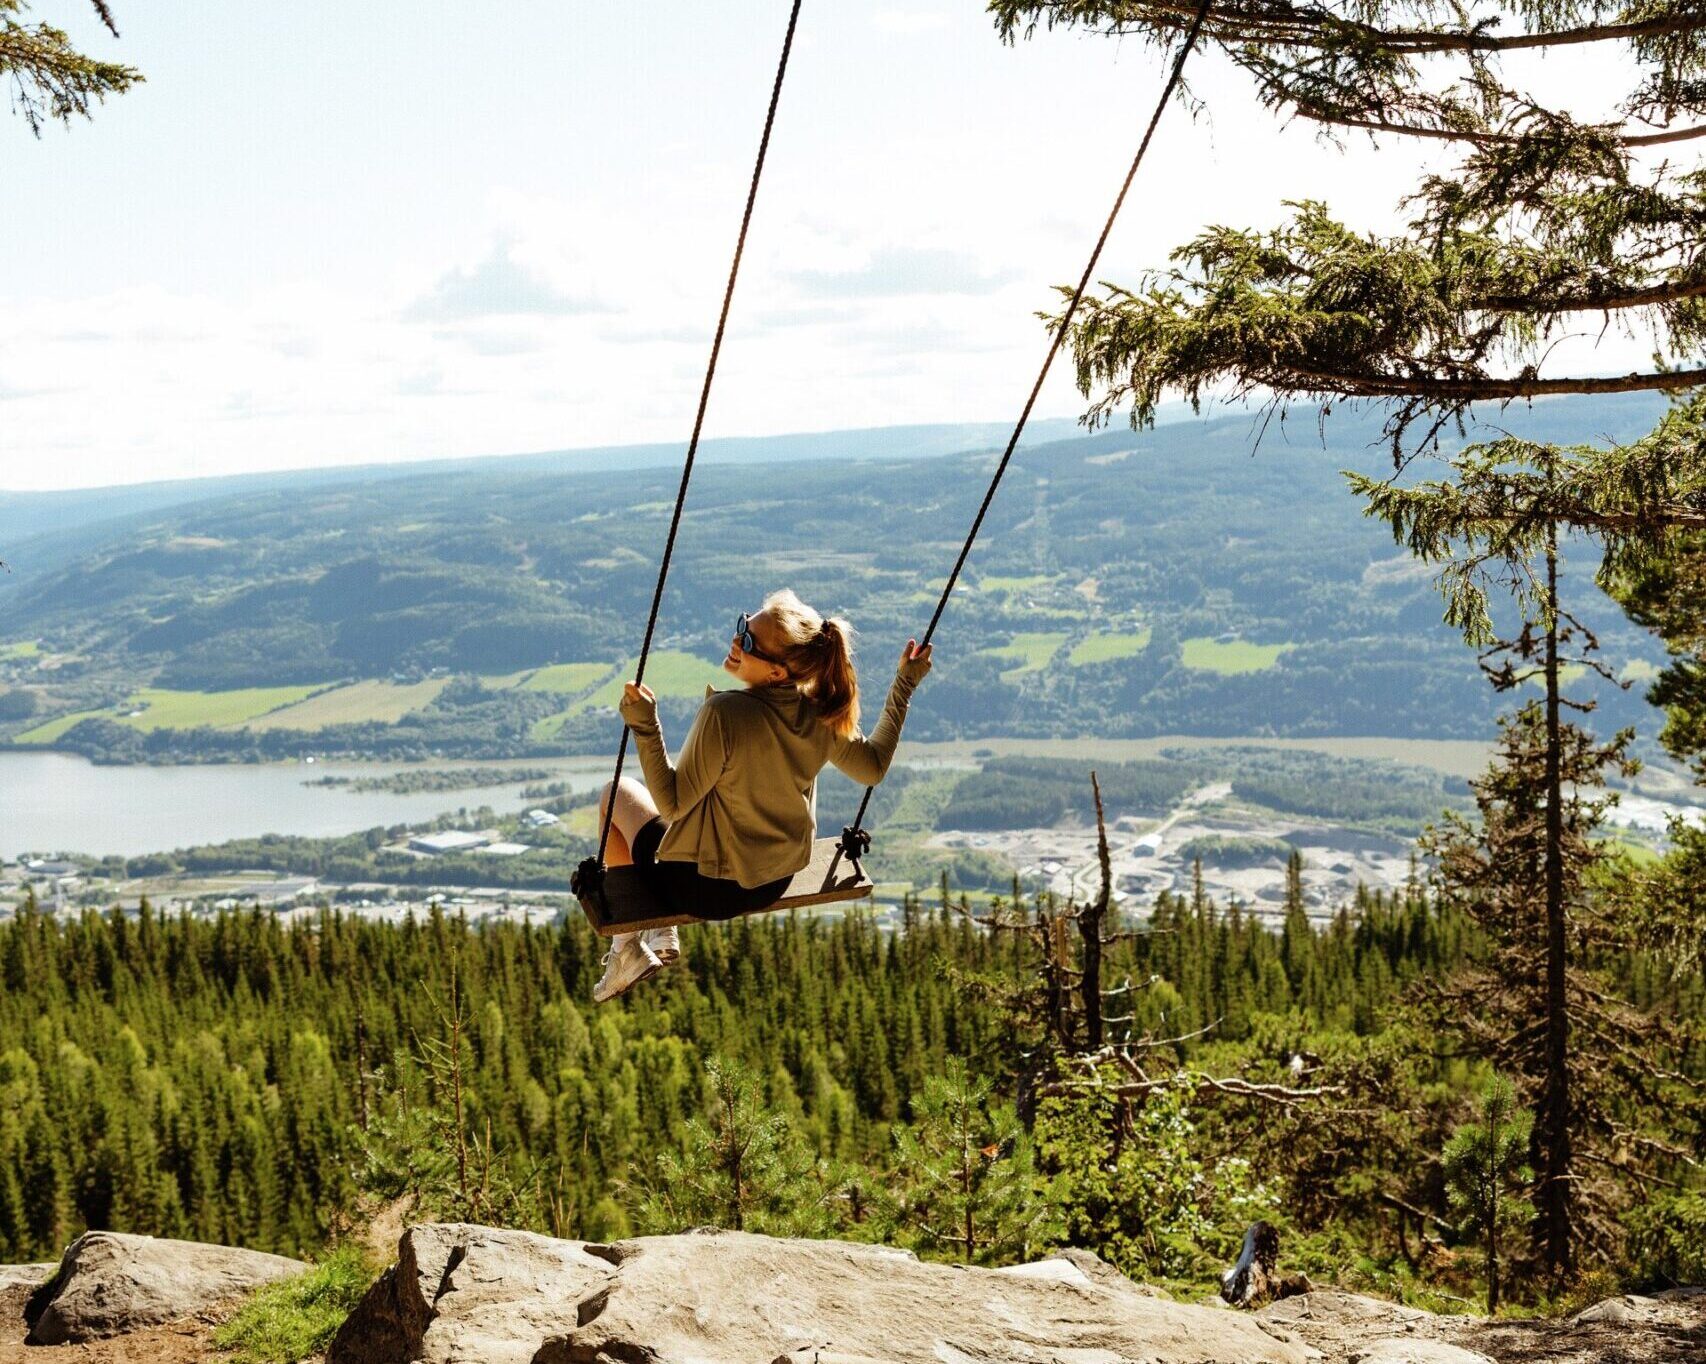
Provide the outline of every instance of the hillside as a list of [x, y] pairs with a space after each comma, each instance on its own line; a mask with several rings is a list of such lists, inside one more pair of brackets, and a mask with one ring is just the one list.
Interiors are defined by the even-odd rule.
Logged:
[[[241, 490], [19, 541], [0, 612], [0, 738], [117, 759], [254, 757], [313, 752], [495, 756], [600, 750], [610, 745], [609, 703], [640, 632], [677, 477], [675, 468], [547, 469], [534, 459], [304, 479], [259, 477]], [[912, 737], [1382, 734], [1423, 737], [1484, 736], [1497, 701], [1440, 615], [1426, 572], [1361, 515], [1339, 471], [1390, 468], [1374, 419], [1341, 415], [1272, 427], [1257, 450], [1249, 416], [1098, 433], [1020, 451], [939, 636], [945, 661], [916, 708]], [[866, 677], [879, 685], [900, 642], [921, 629], [991, 470], [990, 452], [881, 459], [855, 440], [847, 457], [706, 466], [695, 478], [649, 676], [679, 720], [716, 671], [731, 619], [777, 585], [852, 616], [864, 636]], [[1523, 426], [1557, 440], [1629, 435], [1651, 423], [1655, 404], [1643, 399], [1543, 404]], [[1573, 603], [1600, 633], [1611, 666], [1644, 676], [1657, 650], [1590, 586], [1594, 557], [1585, 547], [1570, 561]], [[1606, 697], [1605, 724], [1645, 718], [1638, 694]]]

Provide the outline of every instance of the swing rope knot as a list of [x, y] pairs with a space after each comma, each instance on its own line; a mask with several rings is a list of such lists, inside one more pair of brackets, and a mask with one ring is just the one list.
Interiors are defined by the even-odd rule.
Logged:
[[602, 904], [604, 900], [605, 867], [599, 857], [593, 856], [583, 860], [572, 874], [570, 884], [571, 893], [579, 900], [593, 899]]
[[870, 832], [855, 824], [844, 827], [839, 843], [840, 851], [853, 862], [858, 863], [868, 854], [872, 844], [872, 837]]

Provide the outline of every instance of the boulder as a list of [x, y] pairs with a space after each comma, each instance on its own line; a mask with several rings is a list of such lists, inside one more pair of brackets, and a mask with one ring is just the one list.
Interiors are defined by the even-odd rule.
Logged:
[[1280, 1299], [1260, 1309], [1256, 1316], [1270, 1322], [1295, 1326], [1313, 1325], [1363, 1329], [1374, 1335], [1377, 1327], [1390, 1331], [1433, 1319], [1433, 1314], [1383, 1299], [1331, 1289], [1323, 1289]]
[[1253, 1314], [1252, 1319], [1276, 1331], [1285, 1330], [1329, 1360], [1362, 1364], [1489, 1364], [1485, 1357], [1438, 1339], [1442, 1333], [1457, 1331], [1466, 1324], [1484, 1322], [1483, 1318], [1444, 1317], [1383, 1299], [1329, 1289], [1318, 1289], [1272, 1302]]
[[54, 1275], [36, 1291], [26, 1311], [29, 1345], [52, 1345], [103, 1338], [184, 1318], [241, 1296], [262, 1285], [300, 1273], [308, 1267], [299, 1261], [248, 1250], [101, 1231], [86, 1232], [67, 1248]]
[[0, 1265], [0, 1330], [11, 1332], [14, 1323], [21, 1321], [26, 1303], [34, 1294], [54, 1273], [56, 1265], [51, 1263]]
[[1410, 1337], [1389, 1337], [1373, 1341], [1356, 1349], [1351, 1355], [1348, 1364], [1496, 1364], [1490, 1357], [1482, 1353], [1434, 1339]]
[[1656, 1299], [1634, 1295], [1622, 1295], [1602, 1300], [1579, 1312], [1570, 1319], [1570, 1324], [1576, 1326], [1604, 1323], [1619, 1325], [1663, 1322], [1670, 1319], [1666, 1307]]
[[544, 1338], [579, 1326], [585, 1305], [597, 1302], [617, 1270], [606, 1247], [469, 1224], [421, 1224], [406, 1229], [399, 1242], [398, 1263], [386, 1271], [342, 1325], [328, 1350], [327, 1364], [381, 1364], [385, 1361], [476, 1361], [480, 1364], [529, 1364]]
[[1092, 1255], [1074, 1251], [1026, 1265], [993, 1271], [922, 1262], [908, 1252], [860, 1243], [787, 1240], [734, 1232], [704, 1231], [599, 1245], [463, 1225], [423, 1225], [404, 1232], [398, 1260], [346, 1322], [327, 1355], [327, 1364], [594, 1364], [630, 1360], [656, 1364], [896, 1364], [997, 1359], [1012, 1364], [1113, 1364], [1138, 1358], [1153, 1364], [1308, 1364], [1311, 1351], [1246, 1317], [1172, 1302], [1129, 1281]]

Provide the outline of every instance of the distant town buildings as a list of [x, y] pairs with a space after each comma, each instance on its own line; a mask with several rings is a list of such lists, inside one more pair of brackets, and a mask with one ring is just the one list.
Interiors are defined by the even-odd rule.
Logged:
[[413, 851], [430, 855], [470, 851], [493, 842], [491, 834], [452, 830], [427, 834], [413, 835], [408, 839], [408, 847]]

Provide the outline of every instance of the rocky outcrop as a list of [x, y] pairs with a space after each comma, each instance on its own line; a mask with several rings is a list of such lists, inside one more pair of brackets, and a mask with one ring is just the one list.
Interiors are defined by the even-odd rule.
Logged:
[[302, 1272], [308, 1267], [299, 1261], [248, 1250], [108, 1232], [87, 1232], [66, 1249], [55, 1274], [35, 1292], [25, 1312], [30, 1345], [53, 1345], [114, 1336], [187, 1317], [239, 1297], [261, 1285]]
[[26, 1303], [54, 1273], [56, 1265], [51, 1263], [0, 1265], [0, 1329], [9, 1327], [11, 1323], [22, 1319]]
[[[325, 1364], [373, 1364], [418, 1359], [429, 1364], [887, 1364], [927, 1360], [934, 1364], [1265, 1364], [1610, 1364], [1699, 1364], [1706, 1359], [1706, 1288], [1608, 1298], [1567, 1318], [1499, 1318], [1435, 1314], [1377, 1298], [1327, 1289], [1282, 1299], [1254, 1313], [1177, 1304], [1156, 1289], [1133, 1283], [1092, 1253], [1067, 1249], [1032, 1263], [994, 1271], [921, 1263], [906, 1252], [862, 1244], [792, 1241], [711, 1231], [598, 1245], [469, 1225], [421, 1225], [402, 1234], [398, 1259], [344, 1325]], [[60, 1265], [0, 1266], [0, 1364], [36, 1364], [59, 1353], [25, 1346], [20, 1300], [33, 1290], [31, 1341], [74, 1339], [83, 1364], [205, 1364], [214, 1325], [247, 1290], [303, 1268], [294, 1261], [213, 1246], [93, 1232], [70, 1247]]]
[[398, 1245], [398, 1263], [386, 1271], [342, 1326], [328, 1352], [328, 1363], [367, 1364], [424, 1359], [528, 1364], [545, 1338], [579, 1326], [584, 1303], [595, 1303], [613, 1279], [616, 1265], [602, 1247], [468, 1224], [423, 1224], [406, 1229]]
[[1221, 1310], [1179, 1304], [1134, 1284], [1085, 1251], [996, 1271], [926, 1263], [904, 1251], [855, 1243], [785, 1240], [732, 1232], [699, 1232], [599, 1245], [463, 1225], [422, 1225], [404, 1232], [397, 1262], [350, 1317], [329, 1350], [326, 1364], [590, 1364], [641, 1361], [647, 1364], [894, 1364], [997, 1360], [1017, 1364], [1107, 1364], [1137, 1358], [1156, 1364], [1305, 1364], [1314, 1357], [1284, 1326]]
[[1439, 1315], [1386, 1300], [1332, 1290], [1321, 1290], [1275, 1302], [1254, 1314], [1256, 1319], [1285, 1327], [1329, 1364], [1607, 1364], [1611, 1361], [1645, 1364], [1697, 1364], [1706, 1359], [1706, 1293], [1684, 1288], [1649, 1297], [1623, 1296], [1606, 1299], [1568, 1318], [1489, 1318], [1476, 1314]]

